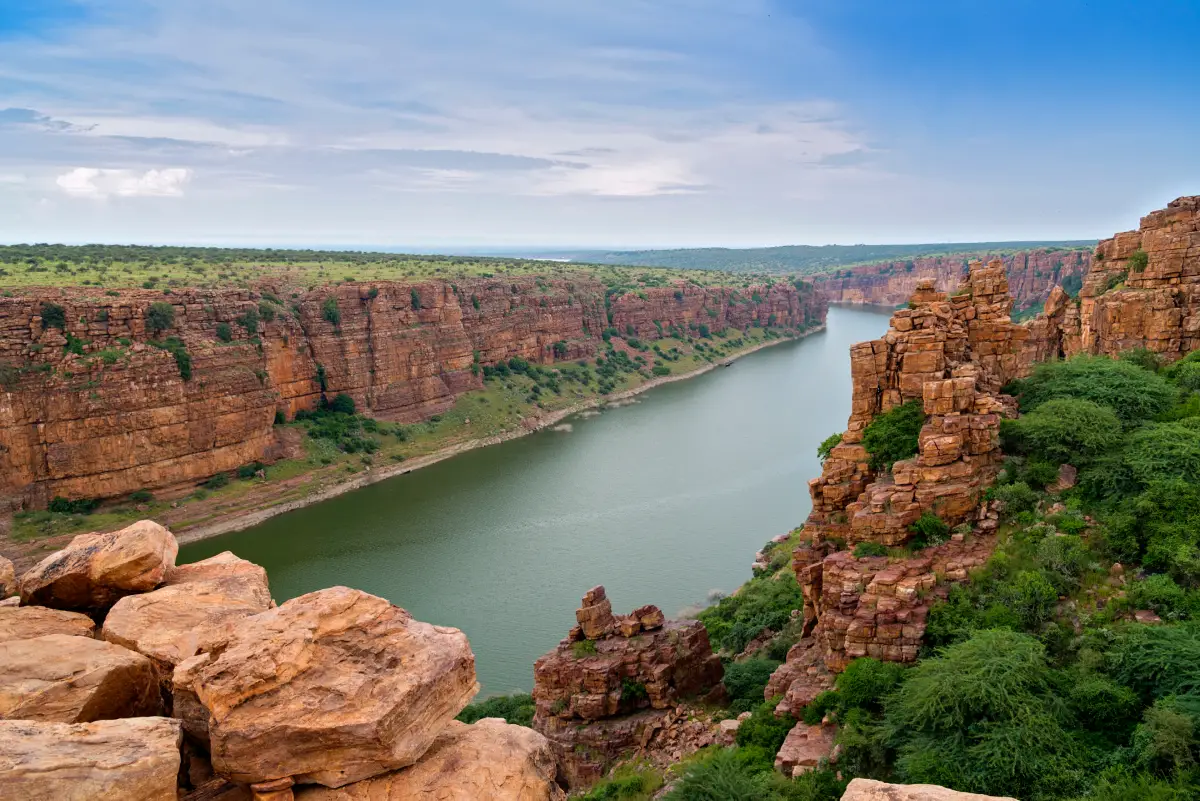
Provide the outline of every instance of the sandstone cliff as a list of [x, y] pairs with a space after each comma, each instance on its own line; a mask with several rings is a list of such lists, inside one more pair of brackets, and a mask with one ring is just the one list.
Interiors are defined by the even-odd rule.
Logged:
[[[323, 394], [348, 393], [363, 412], [385, 419], [412, 423], [447, 409], [462, 392], [482, 386], [475, 363], [486, 365], [518, 356], [539, 363], [593, 356], [604, 330], [612, 326], [650, 340], [674, 330], [742, 328], [756, 321], [785, 328], [823, 323], [826, 305], [806, 283], [734, 289], [688, 285], [617, 294], [586, 275], [572, 281], [529, 277], [420, 283], [380, 282], [320, 287], [304, 292], [266, 284], [256, 290], [198, 291], [47, 289], [0, 298], [0, 500], [10, 507], [45, 505], [50, 498], [106, 498], [140, 490], [185, 485], [257, 460], [270, 461], [279, 450], [272, 423], [316, 406]], [[157, 331], [148, 322], [152, 305], [161, 312]]]
[[[954, 291], [965, 278], [969, 261], [984, 256], [958, 254], [950, 256], [921, 257], [908, 261], [897, 261], [853, 267], [815, 280], [818, 288], [831, 302], [896, 306], [905, 303], [916, 290], [919, 281], [932, 280], [937, 291]], [[1024, 309], [1040, 305], [1046, 301], [1054, 287], [1060, 285], [1069, 278], [1082, 278], [1091, 263], [1091, 252], [1076, 250], [1033, 250], [1001, 256], [1015, 308]]]

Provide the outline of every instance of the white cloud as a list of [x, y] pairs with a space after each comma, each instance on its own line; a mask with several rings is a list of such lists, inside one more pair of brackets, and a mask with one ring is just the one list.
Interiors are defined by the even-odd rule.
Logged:
[[79, 167], [56, 177], [56, 184], [69, 196], [102, 200], [113, 196], [124, 197], [179, 197], [183, 195], [183, 187], [192, 178], [192, 170], [185, 168], [150, 169], [142, 173], [132, 170]]

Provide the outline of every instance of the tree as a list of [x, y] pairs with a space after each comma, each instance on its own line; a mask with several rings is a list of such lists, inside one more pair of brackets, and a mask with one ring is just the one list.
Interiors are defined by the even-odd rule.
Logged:
[[1021, 411], [1028, 412], [1053, 399], [1072, 398], [1087, 400], [1111, 408], [1127, 427], [1170, 409], [1176, 400], [1177, 392], [1166, 379], [1128, 361], [1121, 361], [1102, 356], [1078, 356], [1066, 361], [1046, 362], [1037, 366], [1030, 378], [1014, 383], [1013, 388], [1019, 396]]
[[215, 330], [216, 337], [223, 342], [230, 342], [232, 339], [232, 330], [230, 325], [225, 322], [217, 323]]
[[65, 309], [60, 305], [49, 302], [45, 302], [41, 304], [40, 312], [43, 328], [57, 328], [61, 330], [65, 329]]
[[356, 410], [356, 405], [354, 399], [349, 395], [345, 393], [339, 393], [333, 398], [328, 407], [331, 412], [347, 414], [354, 414]]
[[151, 303], [146, 312], [147, 327], [156, 336], [174, 327], [175, 317], [174, 307], [170, 304], [162, 301]]
[[818, 458], [823, 462], [830, 456], [832, 449], [841, 443], [842, 437], [842, 433], [834, 433], [821, 442], [818, 446], [817, 451]]
[[1032, 454], [1055, 464], [1069, 463], [1077, 466], [1116, 447], [1121, 439], [1121, 421], [1111, 408], [1081, 398], [1056, 398], [1042, 404], [1018, 419], [1002, 423], [1006, 444], [1021, 452]]
[[896, 407], [875, 417], [864, 431], [862, 443], [870, 456], [869, 462], [872, 469], [877, 471], [890, 470], [894, 462], [911, 457], [917, 453], [919, 448], [919, 434], [925, 419], [922, 403], [914, 400]]

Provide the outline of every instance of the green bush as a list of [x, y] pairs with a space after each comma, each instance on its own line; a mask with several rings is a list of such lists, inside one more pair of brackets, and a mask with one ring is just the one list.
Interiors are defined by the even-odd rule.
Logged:
[[1131, 477], [1138, 485], [1145, 486], [1162, 481], [1181, 480], [1194, 484], [1200, 481], [1200, 428], [1184, 422], [1149, 424], [1131, 434], [1128, 438], [1123, 455]]
[[339, 326], [341, 321], [341, 316], [339, 307], [335, 296], [331, 294], [326, 297], [322, 305], [322, 315], [325, 320], [335, 326]]
[[1000, 501], [1005, 517], [1012, 517], [1022, 512], [1030, 511], [1036, 507], [1040, 496], [1027, 484], [1023, 482], [1014, 483], [995, 487], [991, 494], [994, 499]]
[[495, 696], [469, 705], [456, 717], [459, 721], [470, 724], [484, 718], [502, 718], [511, 724], [531, 727], [535, 708], [534, 700], [530, 694], [518, 694]]
[[926, 511], [913, 523], [908, 527], [913, 536], [909, 540], [910, 547], [917, 550], [943, 543], [948, 540], [950, 533], [950, 528], [941, 518], [932, 512]]
[[411, 290], [410, 296], [411, 306], [414, 311], [422, 308], [420, 296], [415, 288]]
[[777, 716], [775, 710], [779, 699], [771, 699], [759, 704], [752, 712], [751, 716], [742, 722], [737, 731], [736, 740], [738, 746], [752, 746], [763, 749], [767, 753], [773, 755], [777, 753], [788, 733], [797, 721], [789, 715]]
[[175, 322], [175, 314], [174, 307], [170, 304], [162, 301], [151, 303], [146, 312], [146, 321], [147, 327], [153, 335], [157, 336], [173, 327]]
[[54, 513], [72, 515], [90, 515], [99, 505], [98, 499], [77, 499], [71, 500], [61, 497], [54, 497], [49, 503], [48, 507], [49, 511]]
[[666, 797], [666, 801], [763, 801], [774, 797], [771, 787], [775, 780], [769, 769], [765, 770], [740, 749], [717, 749], [692, 761]]
[[830, 456], [832, 449], [836, 447], [841, 443], [842, 437], [842, 433], [836, 433], [829, 436], [818, 445], [817, 452], [818, 458], [823, 462]]
[[661, 788], [663, 781], [662, 776], [652, 768], [633, 765], [618, 766], [610, 775], [596, 784], [587, 792], [577, 797], [576, 801], [649, 801], [655, 792]]
[[1138, 249], [1131, 254], [1126, 264], [1129, 270], [1136, 273], [1142, 272], [1148, 264], [1148, 255], [1144, 250]]
[[276, 314], [276, 306], [270, 302], [263, 300], [258, 305], [258, 314], [264, 321], [269, 322], [274, 321]]
[[715, 605], [703, 610], [697, 618], [704, 623], [714, 647], [730, 654], [740, 653], [749, 641], [757, 636], [765, 629], [778, 632], [790, 621], [792, 610], [803, 608], [803, 594], [792, 573], [788, 572], [777, 578], [763, 575], [752, 579], [743, 586], [737, 594], [723, 598]]
[[1172, 697], [1159, 700], [1144, 713], [1143, 721], [1135, 730], [1131, 745], [1134, 764], [1146, 771], [1162, 775], [1169, 775], [1195, 767], [1200, 756], [1200, 741], [1197, 737], [1195, 710], [1181, 706], [1177, 698]]
[[588, 639], [583, 639], [572, 644], [572, 651], [575, 658], [580, 659], [597, 653], [596, 644], [594, 640]]
[[918, 438], [925, 419], [921, 401], [910, 401], [875, 417], [864, 430], [862, 444], [870, 456], [869, 462], [872, 469], [877, 471], [890, 470], [894, 462], [912, 457], [918, 452], [919, 446]]
[[153, 502], [154, 498], [153, 494], [147, 490], [137, 490], [129, 495], [129, 500], [134, 503], [140, 504], [144, 504]]
[[866, 541], [856, 544], [853, 554], [856, 558], [875, 557], [883, 557], [888, 555], [888, 550], [886, 546], [872, 541]]
[[887, 743], [897, 749], [896, 771], [903, 782], [939, 784], [963, 791], [1037, 799], [1074, 794], [1084, 779], [1085, 758], [1081, 748], [1068, 731], [1069, 714], [1056, 696], [1055, 680], [1047, 662], [1042, 644], [1032, 637], [1007, 631], [980, 631], [965, 642], [947, 648], [939, 656], [919, 662], [887, 704], [882, 733]]
[[174, 357], [181, 376], [186, 381], [192, 378], [192, 368], [191, 357], [184, 343], [180, 338], [173, 336], [161, 341], [153, 340], [148, 343], [152, 346], [167, 351]]
[[234, 320], [245, 329], [248, 334], [252, 336], [256, 334], [259, 326], [259, 318], [258, 311], [252, 307]]
[[1017, 419], [1001, 423], [1007, 451], [1013, 445], [1018, 452], [1027, 453], [1053, 464], [1069, 463], [1077, 466], [1100, 454], [1113, 449], [1121, 439], [1121, 422], [1111, 409], [1089, 400], [1074, 398], [1055, 398], [1044, 403]]
[[223, 322], [216, 324], [215, 332], [216, 336], [220, 341], [228, 343], [232, 340], [232, 328], [228, 323]]
[[44, 329], [57, 328], [61, 330], [65, 330], [65, 310], [61, 305], [50, 302], [43, 302], [40, 308], [39, 315], [42, 321], [42, 325]]
[[1175, 403], [1176, 391], [1167, 380], [1128, 361], [1115, 360], [1102, 356], [1078, 356], [1066, 361], [1045, 362], [1038, 365], [1030, 378], [1015, 382], [1010, 390], [1018, 393], [1021, 411], [1028, 412], [1051, 400], [1063, 398], [1078, 398], [1111, 408], [1126, 425], [1149, 418], [1170, 408]]
[[842, 673], [837, 676], [835, 685], [841, 708], [845, 710], [857, 708], [872, 711], [882, 711], [884, 699], [900, 686], [907, 673], [907, 669], [904, 665], [893, 662], [884, 662], [868, 656], [852, 661]]
[[657, 365], [652, 368], [652, 374], [656, 376], [666, 376], [671, 374], [671, 368], [665, 365]]
[[354, 399], [349, 395], [345, 393], [339, 393], [328, 403], [328, 408], [329, 412], [352, 415], [355, 414], [356, 406]]
[[1116, 681], [1130, 688], [1146, 703], [1170, 696], [1188, 696], [1195, 698], [1200, 692], [1200, 625], [1188, 622], [1167, 626], [1126, 625], [1115, 632], [1105, 655], [1107, 672]]
[[1149, 609], [1166, 620], [1178, 620], [1190, 617], [1194, 603], [1185, 589], [1179, 586], [1168, 574], [1150, 575], [1144, 580], [1132, 582], [1127, 589], [1127, 604], [1134, 609]]
[[217, 473], [202, 483], [202, 486], [210, 490], [219, 489], [228, 485], [230, 481], [228, 473]]
[[1105, 771], [1086, 796], [1077, 797], [1074, 801], [1194, 801], [1200, 791], [1200, 787], [1181, 779], [1168, 780], [1142, 773], [1135, 773], [1123, 765]]
[[747, 711], [763, 703], [765, 689], [771, 675], [781, 663], [774, 660], [757, 658], [738, 662], [732, 662], [725, 667], [723, 682], [729, 696], [731, 708], [737, 712]]
[[1162, 360], [1160, 355], [1145, 348], [1135, 348], [1122, 352], [1118, 357], [1119, 359], [1136, 365], [1151, 372], [1157, 372], [1162, 366]]
[[256, 461], [254, 462], [245, 464], [238, 467], [236, 471], [237, 477], [244, 480], [252, 479], [260, 471], [264, 469], [264, 465], [260, 462]]

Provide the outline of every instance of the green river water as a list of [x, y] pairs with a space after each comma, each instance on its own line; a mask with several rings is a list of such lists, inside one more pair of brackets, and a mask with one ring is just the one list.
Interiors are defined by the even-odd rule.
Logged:
[[849, 345], [882, 335], [889, 317], [879, 310], [834, 307], [826, 331], [763, 350], [691, 380], [665, 385], [639, 396], [634, 404], [568, 420], [570, 432], [549, 430], [468, 453], [273, 519], [252, 528], [185, 546], [179, 561], [191, 562], [228, 550], [266, 567], [277, 602], [324, 587], [344, 584], [387, 598], [421, 620], [461, 628], [471, 640], [484, 695], [531, 689], [533, 661], [567, 634], [584, 591], [603, 583], [618, 613], [652, 602], [670, 616], [706, 601], [712, 591], [730, 592], [750, 577], [754, 552], [773, 536], [801, 524], [810, 508], [806, 482], [821, 470], [814, 451], [821, 440], [845, 426], [850, 404]]

